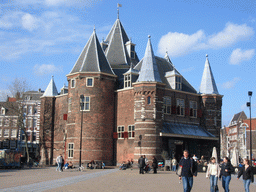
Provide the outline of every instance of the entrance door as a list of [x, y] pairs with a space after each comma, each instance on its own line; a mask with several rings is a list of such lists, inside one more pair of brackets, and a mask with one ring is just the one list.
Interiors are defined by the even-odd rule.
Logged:
[[183, 155], [183, 145], [176, 145], [176, 149], [175, 158], [177, 159], [178, 163]]

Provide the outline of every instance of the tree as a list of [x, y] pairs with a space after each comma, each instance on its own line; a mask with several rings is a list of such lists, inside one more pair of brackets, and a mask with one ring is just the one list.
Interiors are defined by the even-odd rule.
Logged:
[[[7, 108], [8, 108], [15, 111], [15, 112], [18, 116], [17, 124], [20, 134], [20, 136], [21, 138], [24, 133], [25, 139], [25, 145], [27, 158], [27, 162], [29, 162], [29, 158], [28, 145], [27, 140], [28, 142], [28, 137], [26, 129], [25, 124], [26, 115], [23, 110], [23, 107], [25, 103], [25, 99], [23, 96], [23, 95], [29, 88], [30, 87], [27, 82], [26, 79], [22, 78], [15, 78], [14, 80], [10, 85], [9, 83], [7, 93], [10, 95], [7, 95], [7, 99], [6, 104]], [[14, 98], [17, 100], [15, 101], [9, 98]]]

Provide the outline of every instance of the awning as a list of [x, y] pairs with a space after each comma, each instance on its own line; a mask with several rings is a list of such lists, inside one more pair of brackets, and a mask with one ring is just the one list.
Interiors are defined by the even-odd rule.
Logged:
[[214, 140], [218, 140], [219, 139], [202, 127], [197, 125], [182, 124], [176, 123], [170, 123], [164, 122], [163, 125], [162, 131], [160, 132], [160, 136], [173, 137], [189, 138], [200, 139]]

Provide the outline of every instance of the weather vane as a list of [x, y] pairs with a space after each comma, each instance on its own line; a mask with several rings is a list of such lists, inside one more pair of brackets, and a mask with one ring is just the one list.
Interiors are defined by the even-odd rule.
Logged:
[[117, 17], [119, 20], [119, 7], [123, 7], [121, 6], [123, 5], [118, 3], [117, 6]]

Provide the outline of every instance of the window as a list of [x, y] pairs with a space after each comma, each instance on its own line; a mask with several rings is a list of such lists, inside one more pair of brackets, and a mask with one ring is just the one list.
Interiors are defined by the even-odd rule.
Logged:
[[118, 138], [124, 138], [124, 126], [119, 126], [117, 130], [118, 136]]
[[176, 90], [182, 90], [182, 77], [180, 76], [176, 76], [175, 78], [176, 82], [175, 87], [176, 85]]
[[33, 126], [34, 128], [37, 127], [37, 119], [33, 119]]
[[0, 129], [0, 137], [2, 137], [2, 129]]
[[171, 97], [164, 97], [164, 113], [169, 114], [171, 114]]
[[1, 114], [4, 115], [5, 115], [6, 110], [5, 109], [3, 106], [1, 109]]
[[17, 127], [17, 119], [13, 119], [12, 122], [12, 127]]
[[16, 140], [11, 140], [10, 143], [10, 147], [11, 149], [15, 149], [16, 147]]
[[32, 106], [28, 106], [28, 114], [30, 114], [31, 116], [32, 112]]
[[181, 116], [184, 116], [184, 110], [185, 106], [184, 101], [183, 99], [177, 99], [177, 114]]
[[12, 138], [16, 138], [17, 136], [17, 129], [11, 129], [11, 136]]
[[4, 137], [9, 137], [9, 129], [4, 129]]
[[32, 127], [32, 119], [28, 119], [28, 128]]
[[85, 96], [80, 102], [82, 103], [80, 106], [80, 110], [89, 111], [90, 111], [90, 97], [89, 96]]
[[4, 121], [4, 126], [8, 127], [9, 125], [9, 119], [7, 117]]
[[190, 116], [195, 117], [196, 119], [197, 115], [197, 102], [193, 101], [190, 101]]
[[124, 75], [124, 88], [131, 87], [131, 74], [126, 74], [128, 75]]
[[3, 118], [0, 118], [0, 126], [3, 126]]
[[3, 148], [8, 149], [9, 147], [9, 140], [5, 141], [3, 143]]
[[75, 83], [76, 83], [74, 78], [73, 80], [72, 78], [71, 83], [71, 88], [75, 88]]
[[68, 146], [68, 158], [73, 158], [74, 154], [74, 143], [69, 143]]
[[131, 58], [134, 59], [135, 57], [135, 46], [133, 45], [131, 45]]
[[135, 137], [134, 126], [135, 125], [129, 125], [128, 128], [128, 137], [130, 138], [134, 138]]
[[93, 87], [94, 86], [94, 82], [92, 77], [88, 77], [87, 79], [86, 77], [86, 86], [89, 87]]
[[27, 131], [27, 141], [30, 142], [31, 138], [30, 140], [31, 136], [31, 132], [29, 131]]
[[36, 141], [36, 139], [37, 133], [35, 132], [33, 132], [32, 141]]
[[71, 110], [72, 98], [69, 98], [68, 101], [68, 112], [71, 112]]
[[151, 104], [151, 97], [149, 95], [147, 98], [147, 104]]
[[37, 107], [35, 105], [34, 110], [34, 114], [37, 114]]

